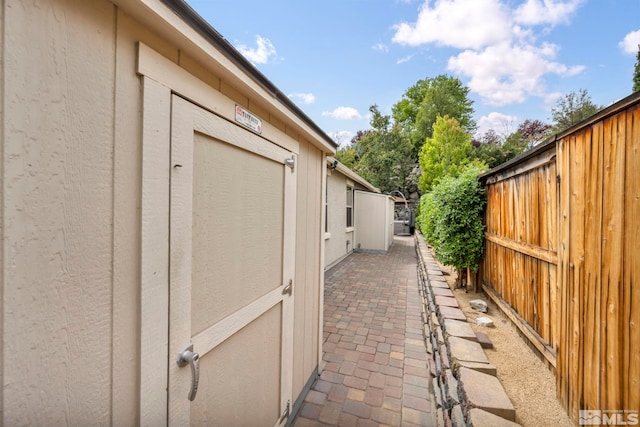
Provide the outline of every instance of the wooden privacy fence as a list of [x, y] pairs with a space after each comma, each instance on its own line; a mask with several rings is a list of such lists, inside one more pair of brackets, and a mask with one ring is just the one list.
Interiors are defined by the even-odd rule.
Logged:
[[640, 410], [640, 93], [636, 93], [519, 157], [481, 176], [487, 192], [485, 256], [482, 262], [479, 278], [484, 290], [508, 315], [554, 369], [557, 380], [557, 396], [576, 423], [581, 410]]

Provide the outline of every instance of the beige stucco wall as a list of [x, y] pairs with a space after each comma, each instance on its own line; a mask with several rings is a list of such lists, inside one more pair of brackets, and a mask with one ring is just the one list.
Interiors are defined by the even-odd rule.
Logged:
[[[331, 171], [330, 168], [327, 173], [327, 231], [325, 235], [325, 268], [329, 268], [353, 251], [353, 227], [347, 229], [346, 224], [346, 203], [347, 199], [346, 192], [347, 183], [353, 186], [353, 181], [347, 179], [347, 177], [336, 170]], [[346, 244], [347, 240], [350, 242], [348, 248]]]
[[[140, 360], [140, 303], [142, 119], [142, 89], [140, 76], [136, 75], [136, 42], [141, 41], [240, 104], [247, 105], [281, 131], [300, 142], [298, 182], [295, 311], [294, 398], [318, 365], [321, 251], [321, 184], [325, 162], [324, 150], [313, 145], [281, 116], [272, 111], [234, 81], [232, 86], [209, 62], [194, 58], [198, 48], [170, 28], [163, 32], [163, 21], [135, 1], [121, 1], [124, 10], [108, 1], [59, 0], [37, 3], [14, 0], [3, 1], [3, 72], [2, 151], [5, 162], [1, 167], [2, 203], [0, 207], [2, 242], [0, 280], [2, 349], [0, 355], [0, 406], [3, 425], [113, 424], [134, 426], [140, 419], [138, 408]], [[130, 16], [141, 12], [139, 19]]]

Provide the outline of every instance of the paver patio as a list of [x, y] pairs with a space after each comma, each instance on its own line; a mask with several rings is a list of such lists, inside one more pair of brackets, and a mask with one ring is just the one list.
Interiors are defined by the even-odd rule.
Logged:
[[323, 371], [309, 391], [293, 425], [297, 427], [333, 425], [346, 426], [434, 426], [429, 390], [430, 375], [427, 366], [427, 355], [423, 337], [423, 327], [416, 269], [417, 261], [413, 236], [395, 236], [393, 245], [387, 254], [354, 253], [326, 273], [325, 291], [323, 360], [326, 364]]

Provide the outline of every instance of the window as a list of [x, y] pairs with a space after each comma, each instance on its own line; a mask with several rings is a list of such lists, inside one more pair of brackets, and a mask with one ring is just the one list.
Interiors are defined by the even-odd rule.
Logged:
[[353, 191], [353, 187], [347, 185], [346, 190], [347, 190], [346, 205], [346, 227], [348, 228], [353, 227], [353, 199], [354, 195]]

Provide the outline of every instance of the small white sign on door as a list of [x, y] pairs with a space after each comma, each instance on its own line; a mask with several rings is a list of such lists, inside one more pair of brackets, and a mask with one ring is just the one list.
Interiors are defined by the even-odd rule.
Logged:
[[254, 114], [247, 110], [241, 106], [236, 104], [235, 109], [235, 120], [239, 123], [252, 130], [260, 134], [262, 133], [262, 120]]

